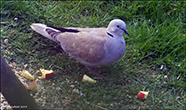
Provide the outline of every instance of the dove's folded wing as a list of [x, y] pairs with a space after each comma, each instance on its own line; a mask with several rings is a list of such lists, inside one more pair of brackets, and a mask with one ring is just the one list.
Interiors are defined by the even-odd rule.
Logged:
[[96, 37], [96, 35], [91, 35], [93, 34], [86, 32], [70, 33], [66, 32], [68, 33], [62, 33], [57, 36], [57, 41], [59, 41], [61, 46], [64, 50], [65, 51], [69, 53], [71, 57], [77, 59], [81, 59], [85, 62], [93, 63], [97, 63], [101, 61], [106, 53], [107, 51], [106, 47], [105, 46], [105, 42], [106, 44], [107, 40], [105, 36], [101, 36]]

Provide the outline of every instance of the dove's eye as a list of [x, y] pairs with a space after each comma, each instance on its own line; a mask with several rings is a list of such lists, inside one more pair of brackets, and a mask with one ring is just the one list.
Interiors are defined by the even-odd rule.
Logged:
[[116, 26], [119, 28], [119, 25]]

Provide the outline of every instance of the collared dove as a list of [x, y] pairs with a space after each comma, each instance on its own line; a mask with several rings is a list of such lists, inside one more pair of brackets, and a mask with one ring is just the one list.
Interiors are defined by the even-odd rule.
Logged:
[[69, 56], [80, 62], [80, 63], [84, 65], [93, 73], [98, 77], [102, 77], [103, 76], [97, 73], [97, 72], [93, 70], [93, 67], [101, 66], [109, 64], [114, 62], [118, 60], [124, 55], [126, 48], [126, 44], [123, 35], [125, 32], [128, 36], [129, 35], [126, 29], [126, 25], [125, 22], [119, 19], [113, 19], [109, 24], [107, 28], [62, 28], [51, 26], [47, 26], [43, 24], [38, 23], [34, 23], [30, 26], [33, 30], [49, 39], [50, 39], [56, 42], [61, 46], [63, 50], [69, 54]]

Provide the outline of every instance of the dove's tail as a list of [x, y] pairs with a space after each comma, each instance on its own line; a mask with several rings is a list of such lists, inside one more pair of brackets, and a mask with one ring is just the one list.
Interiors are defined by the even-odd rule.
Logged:
[[32, 29], [38, 33], [49, 39], [54, 40], [52, 41], [58, 42], [55, 37], [56, 37], [56, 33], [61, 33], [61, 31], [50, 27], [40, 23], [33, 23], [31, 26]]

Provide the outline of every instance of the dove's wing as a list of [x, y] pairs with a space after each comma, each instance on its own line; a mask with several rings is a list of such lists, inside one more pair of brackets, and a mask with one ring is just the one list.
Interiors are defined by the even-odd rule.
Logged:
[[[94, 32], [94, 30], [88, 31], [90, 32], [85, 31], [81, 32], [81, 31], [77, 33], [69, 32], [60, 33], [56, 32], [49, 35], [55, 36], [55, 39], [59, 42], [61, 46], [64, 50], [65, 51], [70, 54], [71, 57], [74, 58], [79, 61], [93, 63], [99, 63], [103, 58], [107, 52], [107, 50], [105, 46], [108, 38], [108, 36], [107, 34], [103, 32], [104, 28], [99, 30], [97, 30], [97, 32]], [[99, 33], [100, 30], [101, 33]], [[80, 28], [79, 30], [81, 30]], [[87, 30], [89, 30], [88, 28]]]

